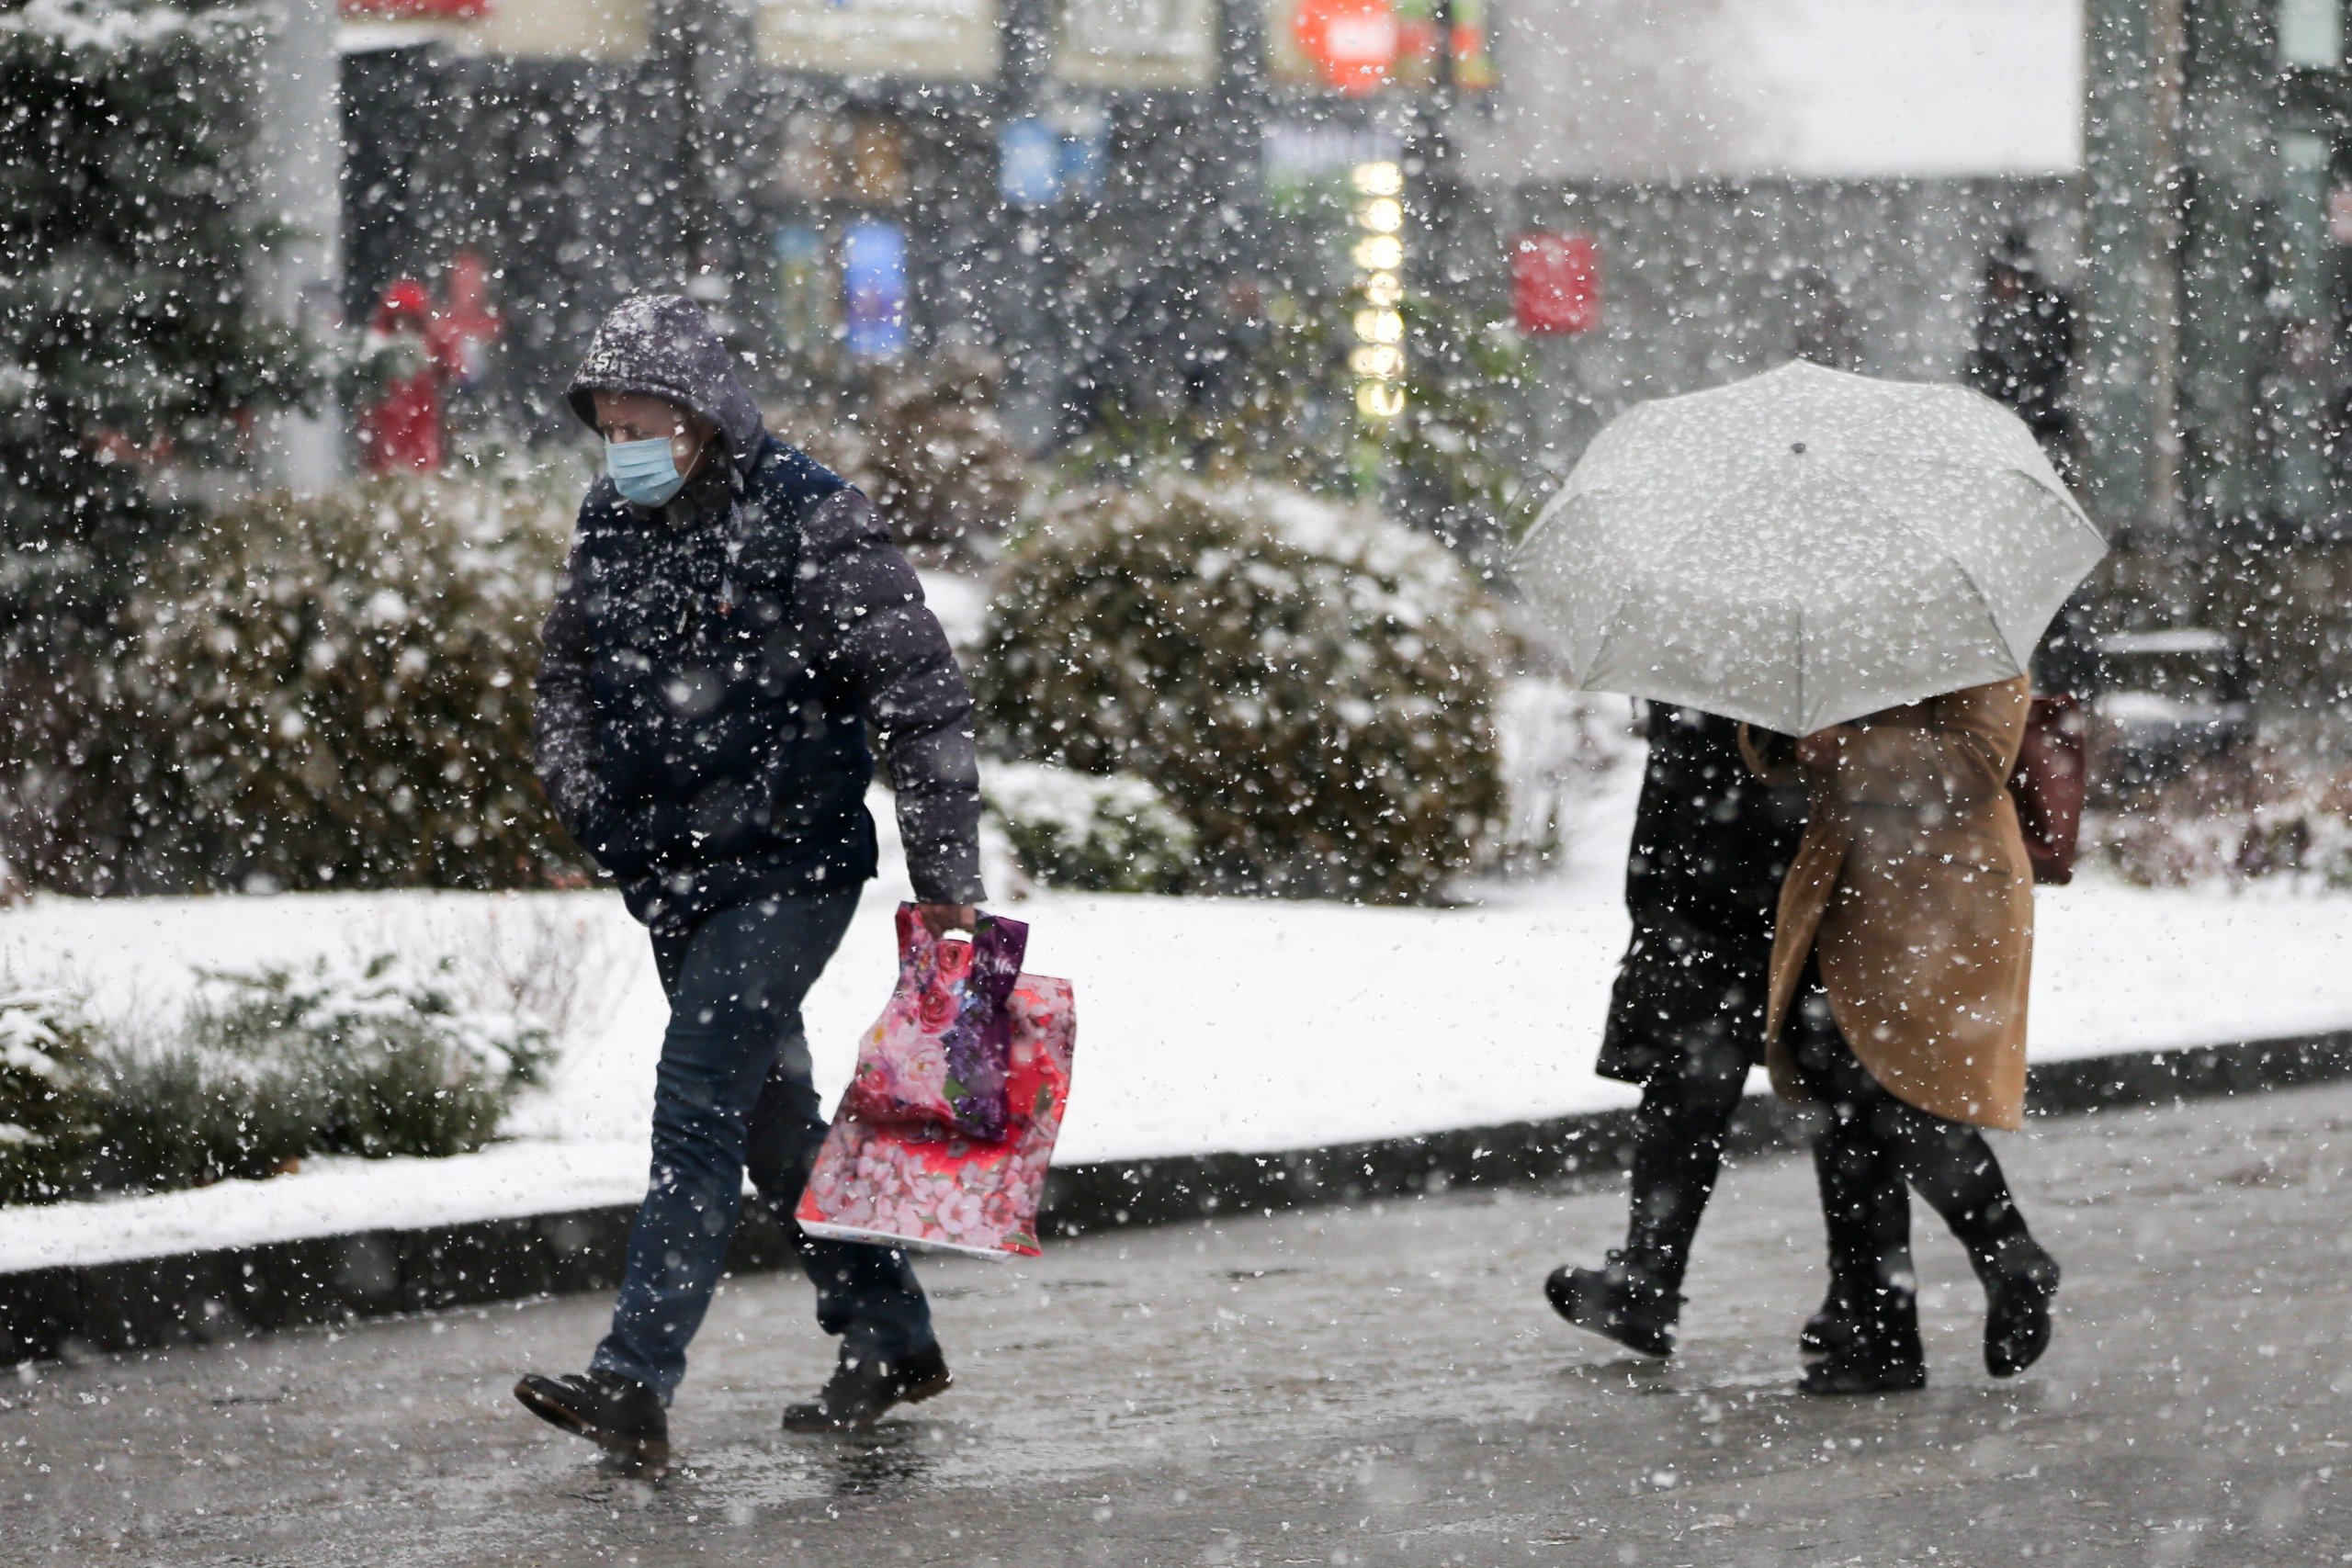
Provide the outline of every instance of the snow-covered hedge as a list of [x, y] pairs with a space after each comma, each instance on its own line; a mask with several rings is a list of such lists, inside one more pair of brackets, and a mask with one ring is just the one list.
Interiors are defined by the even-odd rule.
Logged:
[[915, 364], [874, 367], [865, 374], [860, 398], [777, 412], [775, 426], [862, 490], [878, 506], [899, 542], [924, 566], [994, 560], [1000, 537], [1018, 513], [1026, 486], [1025, 462], [997, 412], [1001, 365], [994, 356], [968, 349], [948, 348]]
[[0, 1205], [52, 1201], [75, 1190], [89, 1152], [98, 1138], [99, 1077], [90, 1052], [88, 1024], [68, 999], [36, 990], [0, 990]]
[[529, 730], [539, 626], [563, 558], [571, 510], [559, 499], [527, 486], [403, 477], [323, 497], [267, 497], [212, 517], [174, 540], [133, 608], [141, 647], [130, 675], [153, 756], [141, 850], [149, 885], [283, 888], [403, 886], [509, 887], [544, 885], [575, 871], [531, 772]]
[[982, 793], [987, 810], [1001, 823], [1026, 874], [1044, 886], [1095, 891], [1146, 893], [1180, 893], [1186, 884], [1195, 840], [1192, 828], [1150, 783], [1130, 774], [1094, 775], [1039, 763], [989, 762], [983, 766]]
[[173, 1190], [225, 1179], [266, 1177], [311, 1155], [443, 1156], [474, 1150], [491, 1139], [520, 1089], [537, 1080], [548, 1054], [548, 1030], [527, 1013], [481, 1010], [466, 1002], [453, 961], [426, 967], [382, 954], [369, 960], [210, 976], [173, 1032], [150, 1043], [110, 1039], [68, 1001], [26, 989], [0, 995], [0, 1203], [49, 1201], [97, 1192]]
[[1500, 828], [1488, 840], [1486, 867], [1505, 876], [1536, 875], [1555, 865], [1580, 808], [1621, 769], [1642, 767], [1643, 747], [1631, 724], [1632, 705], [1627, 699], [1577, 691], [1554, 676], [1519, 676], [1504, 683], [1496, 709], [1506, 805]]
[[1216, 889], [1397, 901], [1430, 897], [1472, 860], [1501, 802], [1492, 721], [1499, 628], [1484, 597], [1442, 548], [1376, 515], [1268, 485], [1203, 486], [1170, 477], [1140, 487], [1070, 491], [1047, 503], [1004, 562], [975, 671], [986, 724], [1001, 750], [1092, 773], [1136, 773], [1159, 789], [1198, 834], [1197, 868]]

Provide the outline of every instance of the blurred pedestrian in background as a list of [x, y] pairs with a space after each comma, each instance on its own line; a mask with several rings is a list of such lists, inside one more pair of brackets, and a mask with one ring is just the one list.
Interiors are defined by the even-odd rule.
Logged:
[[[2070, 384], [2077, 348], [2077, 312], [2070, 296], [2045, 277], [2023, 229], [2010, 229], [1988, 260], [1972, 351], [1964, 373], [1968, 384], [2011, 409], [2027, 423], [2060, 477], [2070, 486], [2080, 483], [2081, 470]], [[2037, 688], [2044, 693], [2089, 696], [2098, 680], [2090, 605], [2094, 594], [2086, 587], [2064, 605], [2037, 650], [2034, 672]]]
[[2078, 480], [2079, 465], [2075, 448], [2075, 422], [2070, 386], [2077, 345], [2076, 310], [2070, 296], [2045, 277], [2023, 230], [2008, 230], [1987, 263], [1972, 350], [1964, 371], [1967, 383], [2014, 411], [2033, 433], [2061, 477], [2071, 485]]
[[446, 423], [459, 433], [478, 432], [487, 421], [486, 400], [493, 368], [493, 355], [505, 325], [492, 302], [488, 267], [479, 252], [464, 247], [452, 256], [445, 283], [445, 300], [433, 320], [433, 353], [447, 376]]
[[1954, 692], [1821, 729], [1799, 740], [1744, 728], [1741, 744], [1759, 776], [1808, 784], [1810, 820], [1778, 906], [1766, 1032], [1774, 1084], [1787, 1099], [1815, 1107], [1822, 1120], [1813, 1146], [1829, 1242], [1831, 1307], [1813, 1326], [1815, 1359], [1800, 1385], [1808, 1393], [1837, 1395], [1924, 1386], [1906, 1185], [1918, 1190], [1962, 1242], [1988, 1296], [1984, 1358], [1996, 1377], [2028, 1368], [2047, 1347], [2059, 1265], [2032, 1237], [1981, 1128], [2017, 1129], [2023, 1111], [2033, 912], [2030, 866], [2007, 784], [2025, 732], [2030, 694], [2022, 677]]
[[362, 371], [369, 389], [358, 418], [363, 466], [368, 472], [437, 471], [444, 463], [443, 389], [446, 367], [435, 351], [431, 299], [422, 282], [404, 276], [390, 284], [373, 314], [362, 343]]
[[1822, 268], [1808, 265], [1798, 268], [1791, 276], [1788, 289], [1796, 316], [1791, 342], [1795, 356], [1829, 368], [1859, 372], [1862, 367], [1862, 356], [1855, 315], [1834, 278]]

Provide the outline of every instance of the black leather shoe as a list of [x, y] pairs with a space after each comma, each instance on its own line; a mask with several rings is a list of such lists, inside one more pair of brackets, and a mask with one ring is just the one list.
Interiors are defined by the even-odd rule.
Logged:
[[1567, 1321], [1646, 1355], [1662, 1358], [1672, 1355], [1682, 1297], [1648, 1280], [1614, 1251], [1602, 1269], [1562, 1267], [1545, 1280], [1545, 1295], [1556, 1312]]
[[526, 1408], [555, 1426], [591, 1439], [626, 1465], [648, 1471], [667, 1466], [670, 1456], [664, 1407], [653, 1389], [611, 1372], [594, 1371], [558, 1378], [528, 1373], [516, 1383], [514, 1393]]
[[1984, 1359], [1988, 1371], [1995, 1377], [2012, 1377], [2032, 1365], [2047, 1349], [2052, 1335], [2050, 1306], [2060, 1283], [2061, 1270], [2056, 1259], [2026, 1235], [2010, 1241], [1989, 1263], [1985, 1270], [1988, 1307], [1984, 1333]]
[[895, 1404], [919, 1403], [951, 1388], [954, 1377], [936, 1344], [895, 1360], [843, 1348], [832, 1376], [813, 1399], [786, 1407], [782, 1425], [786, 1431], [820, 1433], [851, 1430], [870, 1426]]

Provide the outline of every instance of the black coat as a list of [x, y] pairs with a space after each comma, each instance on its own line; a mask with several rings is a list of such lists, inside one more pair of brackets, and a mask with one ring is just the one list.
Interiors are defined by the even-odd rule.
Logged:
[[537, 769], [564, 825], [620, 883], [633, 914], [652, 926], [674, 929], [752, 898], [853, 886], [876, 874], [876, 833], [863, 800], [875, 766], [865, 730], [872, 724], [889, 763], [909, 870], [918, 898], [951, 904], [979, 901], [978, 773], [970, 698], [948, 645], [911, 569], [865, 498], [820, 465], [766, 434], [696, 309], [653, 315], [664, 333], [660, 352], [617, 353], [603, 332], [573, 391], [577, 407], [588, 389], [650, 390], [712, 418], [728, 447], [658, 513], [629, 504], [600, 479], [582, 503], [569, 570], [547, 620], [537, 716]]
[[1997, 262], [1988, 278], [1975, 328], [1974, 343], [1965, 368], [1966, 383], [2014, 410], [2044, 443], [2065, 437], [2073, 426], [2066, 396], [2076, 350], [2076, 312], [2068, 294], [2030, 274], [2016, 275], [2017, 291], [2005, 295], [1998, 285], [2004, 267]]
[[1639, 1083], [1692, 1050], [1735, 1049], [1747, 1061], [1761, 1061], [1774, 908], [1804, 830], [1808, 806], [1804, 791], [1769, 786], [1750, 774], [1739, 754], [1736, 722], [1693, 709], [1653, 704], [1645, 725], [1649, 751], [1628, 860], [1625, 897], [1634, 931], [1616, 981], [1599, 1069], [1605, 1076]]

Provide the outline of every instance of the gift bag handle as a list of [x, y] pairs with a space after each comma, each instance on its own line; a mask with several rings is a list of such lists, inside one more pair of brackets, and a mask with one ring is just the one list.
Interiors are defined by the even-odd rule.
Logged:
[[[1001, 955], [1001, 962], [987, 966], [1017, 976], [1024, 958], [1029, 928], [1024, 922], [984, 912], [975, 918], [973, 937], [976, 961]], [[896, 922], [902, 968], [934, 949], [941, 941], [916, 916], [917, 904], [903, 901], [897, 910]]]

